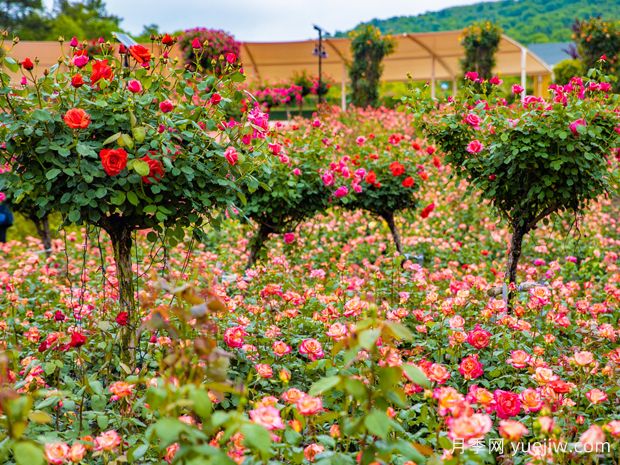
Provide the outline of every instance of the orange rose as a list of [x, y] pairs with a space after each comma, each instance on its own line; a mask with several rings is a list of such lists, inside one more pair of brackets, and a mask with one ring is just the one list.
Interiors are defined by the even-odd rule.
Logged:
[[77, 108], [72, 108], [66, 112], [63, 118], [64, 121], [67, 126], [72, 129], [86, 129], [90, 125], [91, 119], [89, 114], [85, 110]]

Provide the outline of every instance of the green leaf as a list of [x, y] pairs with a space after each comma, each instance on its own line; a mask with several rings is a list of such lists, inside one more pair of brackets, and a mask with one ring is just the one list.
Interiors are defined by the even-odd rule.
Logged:
[[133, 449], [128, 452], [128, 459], [130, 463], [131, 463], [141, 458], [145, 455], [148, 450], [149, 446], [148, 444], [142, 444], [137, 447]]
[[362, 331], [359, 335], [359, 342], [361, 347], [368, 350], [375, 344], [378, 339], [380, 335], [380, 329], [367, 329], [369, 330]]
[[194, 404], [194, 410], [201, 418], [206, 419], [211, 415], [212, 411], [212, 403], [208, 395], [204, 390], [197, 388], [191, 393], [190, 398]]
[[161, 418], [154, 426], [155, 433], [162, 442], [162, 446], [166, 447], [172, 443], [177, 442], [180, 434], [187, 429], [187, 425], [175, 418]]
[[412, 365], [408, 364], [404, 364], [402, 367], [406, 374], [413, 383], [417, 384], [422, 387], [430, 389], [431, 387], [431, 383], [424, 373], [419, 367]]
[[46, 172], [46, 177], [48, 180], [52, 180], [58, 176], [61, 172], [61, 170], [56, 168], [50, 170]]
[[263, 456], [271, 454], [271, 438], [269, 432], [261, 426], [256, 424], [244, 424], [241, 428], [241, 432], [244, 436], [244, 440], [247, 445], [259, 451]]
[[148, 176], [150, 172], [150, 168], [147, 162], [142, 160], [135, 160], [132, 165], [132, 167], [136, 173], [140, 175], [141, 176]]
[[114, 205], [120, 206], [124, 203], [126, 198], [126, 194], [122, 191], [118, 191], [110, 198], [110, 202]]
[[373, 409], [369, 415], [364, 419], [364, 423], [369, 433], [384, 439], [386, 438], [391, 428], [390, 420], [386, 413], [379, 410]]
[[103, 145], [107, 145], [111, 143], [116, 141], [120, 137], [122, 133], [120, 132], [118, 132], [114, 134], [106, 139], [103, 143]]
[[52, 120], [51, 114], [47, 111], [40, 109], [35, 109], [32, 113], [32, 118], [36, 120], [44, 122], [48, 122]]
[[326, 377], [319, 380], [313, 384], [308, 393], [312, 396], [316, 396], [325, 392], [331, 389], [340, 383], [340, 376], [329, 376], [331, 377]]
[[43, 465], [45, 462], [44, 454], [42, 449], [33, 443], [23, 441], [13, 445], [13, 449], [16, 465]]
[[139, 199], [135, 192], [131, 191], [129, 192], [127, 192], [126, 197], [127, 195], [127, 199], [132, 205], [137, 206], [139, 203]]
[[10, 71], [14, 73], [17, 73], [19, 69], [19, 64], [11, 57], [6, 56], [4, 59], [5, 64]]

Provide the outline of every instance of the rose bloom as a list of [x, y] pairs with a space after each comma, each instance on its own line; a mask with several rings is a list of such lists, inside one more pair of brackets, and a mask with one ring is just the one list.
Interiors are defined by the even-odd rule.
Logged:
[[463, 317], [459, 315], [454, 315], [449, 321], [450, 328], [454, 330], [458, 329], [462, 329], [465, 321]]
[[587, 399], [593, 404], [598, 404], [608, 400], [608, 397], [606, 393], [600, 389], [594, 388], [587, 392], [586, 395]]
[[582, 367], [590, 365], [594, 362], [594, 358], [592, 353], [588, 351], [583, 351], [579, 352], [576, 352], [573, 357], [574, 362], [579, 366], [583, 366]]
[[620, 420], [613, 420], [602, 428], [610, 433], [612, 437], [616, 438], [620, 438]]
[[581, 435], [579, 439], [579, 443], [583, 446], [584, 450], [589, 452], [596, 451], [600, 451], [602, 447], [605, 442], [605, 434], [601, 427], [597, 425], [593, 425]]
[[78, 463], [82, 461], [87, 451], [85, 446], [81, 443], [74, 443], [71, 447], [67, 456], [68, 460], [74, 463]]
[[273, 375], [273, 371], [270, 365], [266, 364], [258, 364], [254, 367], [261, 378], [271, 378]]
[[272, 348], [275, 355], [279, 357], [283, 356], [291, 352], [291, 347], [284, 342], [282, 341], [274, 341]]
[[94, 441], [96, 450], [112, 451], [119, 446], [121, 442], [121, 438], [116, 431], [110, 430], [103, 433], [96, 437]]
[[494, 400], [493, 393], [486, 389], [473, 384], [469, 389], [469, 391], [466, 398], [468, 402], [477, 404], [481, 406], [485, 407], [487, 412], [491, 412], [493, 406]]
[[475, 128], [479, 127], [480, 124], [482, 120], [479, 116], [473, 113], [470, 113], [465, 116], [465, 122], [471, 126]]
[[148, 154], [139, 159], [145, 161], [149, 166], [149, 175], [141, 177], [144, 184], [152, 184], [153, 181], [158, 182], [164, 177], [165, 171], [162, 162], [159, 160], [151, 158]]
[[452, 440], [463, 439], [465, 447], [471, 446], [474, 442], [473, 440], [482, 438], [491, 430], [492, 424], [492, 420], [488, 415], [480, 413], [469, 415], [463, 415], [457, 418], [450, 418], [447, 420], [450, 430], [447, 436]]
[[160, 102], [159, 106], [160, 110], [164, 113], [167, 113], [173, 110], [174, 106], [172, 102], [169, 100], [165, 100], [161, 102]]
[[284, 393], [281, 396], [284, 401], [291, 404], [294, 404], [306, 394], [298, 389], [294, 388], [290, 388]]
[[468, 152], [472, 154], [476, 154], [481, 152], [482, 151], [484, 147], [482, 143], [481, 142], [477, 140], [473, 140], [467, 145], [466, 150]]
[[66, 112], [63, 118], [64, 121], [67, 126], [72, 129], [85, 129], [89, 126], [91, 121], [90, 116], [85, 110], [78, 108], [72, 108]]
[[552, 417], [544, 416], [540, 416], [536, 421], [540, 429], [543, 434], [550, 434], [553, 430], [555, 426], [555, 422], [553, 418]]
[[166, 448], [166, 453], [164, 458], [168, 463], [172, 463], [177, 452], [180, 448], [180, 447], [179, 443], [175, 443], [173, 444], [172, 444]]
[[134, 385], [123, 381], [118, 381], [113, 383], [109, 386], [109, 390], [114, 396], [115, 400], [126, 397], [130, 396], [133, 392]]
[[488, 331], [481, 328], [480, 325], [476, 325], [474, 329], [468, 333], [467, 342], [474, 347], [478, 349], [482, 349], [487, 347], [490, 342], [491, 333]]
[[127, 87], [129, 91], [133, 93], [137, 93], [142, 92], [143, 88], [141, 83], [139, 80], [133, 79], [127, 83]]
[[462, 405], [466, 403], [465, 397], [452, 387], [439, 387], [434, 390], [433, 397], [438, 400], [438, 411], [441, 416], [444, 416], [461, 408]]
[[304, 395], [296, 401], [296, 406], [299, 413], [306, 416], [315, 414], [323, 410], [321, 398], [308, 395]]
[[328, 330], [326, 335], [338, 341], [346, 338], [348, 334], [347, 326], [341, 323], [337, 322], [331, 325]]
[[126, 168], [128, 156], [127, 152], [122, 147], [117, 149], [102, 149], [99, 154], [103, 168], [108, 176], [115, 176], [121, 173]]
[[439, 384], [443, 384], [450, 378], [450, 374], [446, 367], [442, 365], [437, 363], [433, 363], [426, 372], [427, 376], [430, 380], [438, 383]]
[[535, 389], [529, 388], [520, 393], [520, 398], [522, 405], [526, 411], [531, 412], [537, 412], [542, 408], [543, 404], [542, 398], [540, 393]]
[[521, 403], [517, 394], [509, 391], [495, 390], [494, 393], [494, 398], [496, 405], [496, 410], [497, 416], [501, 419], [507, 419], [518, 414], [521, 408]]
[[71, 80], [71, 84], [74, 88], [78, 88], [84, 85], [84, 81], [82, 75], [80, 74], [76, 74], [72, 76]]
[[500, 435], [505, 439], [512, 441], [519, 441], [524, 435], [528, 434], [528, 430], [521, 422], [513, 420], [501, 420], [499, 430]]
[[464, 378], [468, 380], [474, 379], [479, 377], [484, 374], [483, 365], [479, 362], [477, 354], [466, 356], [462, 361], [459, 366], [459, 371]]
[[224, 156], [228, 163], [232, 166], [236, 165], [238, 161], [238, 154], [234, 146], [230, 146], [224, 151]]
[[522, 350], [515, 350], [511, 352], [511, 356], [507, 359], [507, 363], [511, 365], [515, 368], [524, 368], [528, 365], [531, 360], [530, 355], [526, 352]]
[[224, 342], [230, 347], [235, 348], [239, 348], [243, 346], [245, 336], [247, 336], [247, 332], [240, 325], [235, 327], [231, 327], [226, 329], [224, 333]]
[[113, 77], [113, 73], [112, 69], [108, 64], [108, 59], [104, 60], [94, 61], [92, 67], [91, 79], [91, 83], [94, 84], [101, 79], [104, 79], [110, 81]]
[[321, 453], [324, 451], [324, 447], [321, 445], [315, 443], [308, 445], [304, 450], [304, 458], [310, 462], [313, 462], [315, 458], [316, 455]]
[[145, 47], [141, 45], [137, 44], [138, 45], [133, 45], [129, 47], [129, 51], [136, 61], [141, 64], [150, 62], [151, 56], [150, 51]]
[[60, 464], [64, 463], [68, 453], [69, 453], [69, 447], [66, 443], [62, 442], [51, 443], [45, 444], [45, 456], [48, 462], [52, 464]]
[[295, 243], [295, 234], [292, 232], [288, 232], [283, 235], [284, 242], [287, 244], [292, 244], [294, 241]]
[[299, 353], [306, 355], [313, 361], [323, 357], [324, 353], [320, 342], [315, 339], [305, 339], [301, 344], [299, 348]]
[[552, 369], [541, 367], [537, 367], [533, 376], [534, 380], [538, 382], [540, 385], [544, 385], [556, 380], [560, 378], [553, 373]]
[[272, 406], [264, 406], [250, 411], [249, 415], [252, 421], [262, 426], [271, 431], [278, 429], [284, 429], [285, 426], [281, 419], [279, 410]]

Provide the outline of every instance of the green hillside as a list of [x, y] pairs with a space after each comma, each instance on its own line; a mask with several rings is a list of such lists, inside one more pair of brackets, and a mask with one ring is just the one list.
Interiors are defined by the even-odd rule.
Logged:
[[[490, 20], [501, 25], [507, 35], [523, 43], [567, 41], [571, 39], [571, 26], [576, 18], [582, 19], [598, 16], [608, 19], [620, 19], [620, 0], [502, 0], [449, 8], [416, 16], [400, 16], [382, 20], [375, 19], [363, 24], [372, 24], [385, 33], [424, 32], [461, 29], [475, 21]], [[338, 32], [336, 36], [344, 36], [347, 32]]]

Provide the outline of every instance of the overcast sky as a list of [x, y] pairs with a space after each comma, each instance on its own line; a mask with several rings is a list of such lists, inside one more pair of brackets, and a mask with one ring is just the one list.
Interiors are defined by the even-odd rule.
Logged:
[[226, 30], [242, 41], [270, 41], [303, 40], [316, 36], [312, 26], [316, 24], [332, 33], [338, 30], [349, 30], [360, 22], [376, 18], [382, 19], [402, 15], [410, 15], [439, 10], [451, 6], [477, 3], [482, 0], [165, 0], [106, 0], [108, 11], [123, 18], [122, 26], [133, 34], [141, 32], [143, 25], [154, 23], [158, 25], [161, 31], [171, 31], [199, 26]]

